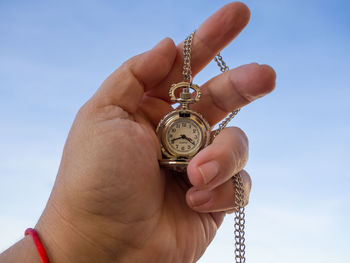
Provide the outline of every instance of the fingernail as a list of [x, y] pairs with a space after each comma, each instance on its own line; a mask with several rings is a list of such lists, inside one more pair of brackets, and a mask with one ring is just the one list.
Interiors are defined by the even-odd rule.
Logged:
[[212, 193], [209, 191], [203, 190], [201, 191], [196, 191], [191, 193], [189, 197], [190, 199], [191, 205], [194, 207], [202, 205], [208, 202], [209, 202], [212, 197]]
[[199, 172], [200, 172], [203, 179], [204, 184], [208, 184], [211, 180], [213, 180], [216, 175], [218, 174], [219, 170], [219, 164], [215, 161], [210, 161], [212, 162], [205, 163], [198, 167]]

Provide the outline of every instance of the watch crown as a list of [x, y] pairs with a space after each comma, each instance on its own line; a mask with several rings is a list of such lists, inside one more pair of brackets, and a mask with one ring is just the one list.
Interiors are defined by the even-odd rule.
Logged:
[[[176, 84], [172, 84], [171, 87], [169, 91], [170, 100], [173, 102], [181, 103], [186, 104], [198, 102], [200, 100], [201, 94], [200, 90], [198, 85], [189, 83], [187, 82], [181, 82]], [[182, 90], [178, 97], [176, 97], [175, 92], [178, 88], [182, 88]], [[190, 89], [194, 90], [195, 96], [191, 96], [194, 95], [190, 93]]]
[[185, 99], [191, 99], [191, 94], [188, 92], [181, 92], [180, 94], [180, 98], [183, 99], [187, 100]]

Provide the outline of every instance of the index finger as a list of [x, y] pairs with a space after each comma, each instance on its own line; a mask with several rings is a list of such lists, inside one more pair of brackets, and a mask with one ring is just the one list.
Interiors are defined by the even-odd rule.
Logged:
[[[204, 22], [201, 25], [196, 32], [193, 40], [191, 56], [191, 61], [192, 75], [195, 76], [202, 69], [226, 46], [241, 32], [248, 23], [250, 18], [250, 12], [247, 6], [240, 2], [233, 2], [222, 7]], [[183, 41], [177, 47], [177, 54], [172, 68], [167, 77], [156, 87], [148, 92], [147, 94], [151, 96], [160, 98], [167, 101], [169, 100], [168, 91], [171, 84], [179, 82], [183, 79], [182, 73], [183, 63]]]

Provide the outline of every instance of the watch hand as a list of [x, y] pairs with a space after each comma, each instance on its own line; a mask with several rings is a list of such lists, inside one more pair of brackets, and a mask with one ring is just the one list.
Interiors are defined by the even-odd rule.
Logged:
[[172, 143], [177, 140], [180, 139], [186, 139], [187, 138], [185, 134], [181, 134], [180, 137], [170, 140], [172, 141]]
[[180, 137], [172, 139], [171, 142], [173, 143], [177, 140], [181, 139], [185, 139], [191, 143], [191, 144], [195, 145], [194, 141], [190, 138], [185, 135], [186, 134], [181, 134]]
[[183, 138], [181, 137], [177, 137], [179, 138], [172, 139], [171, 142], [174, 143], [174, 141], [181, 139]]
[[185, 136], [184, 135], [184, 139], [188, 140], [191, 144], [195, 145], [194, 141], [189, 137]]

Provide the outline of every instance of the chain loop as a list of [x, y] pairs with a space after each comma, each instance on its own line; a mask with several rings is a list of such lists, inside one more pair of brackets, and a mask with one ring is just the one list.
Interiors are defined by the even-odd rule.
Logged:
[[[241, 174], [238, 173], [232, 177], [235, 191], [235, 210], [234, 227], [235, 249], [235, 263], [246, 263], [245, 252], [245, 219], [244, 196], [244, 187]], [[195, 32], [192, 32], [185, 40], [183, 49], [184, 63], [183, 70], [184, 80], [192, 83], [191, 58], [192, 44]], [[237, 114], [241, 109], [237, 109], [229, 114], [219, 125], [219, 127], [214, 133], [211, 138], [211, 143], [215, 138], [227, 125]], [[229, 68], [224, 61], [220, 53], [218, 53], [214, 59], [220, 69], [221, 72], [227, 72]]]
[[229, 70], [229, 68], [223, 60], [223, 59], [220, 53], [218, 53], [214, 59], [214, 60], [217, 64], [219, 67], [221, 72], [225, 72]]
[[245, 252], [245, 219], [244, 196], [244, 187], [241, 174], [237, 173], [233, 178], [234, 186], [236, 194], [235, 197], [235, 217], [234, 221], [235, 249], [235, 263], [246, 263]]
[[[235, 263], [246, 263], [245, 252], [245, 219], [244, 196], [244, 188], [241, 174], [237, 173], [232, 179], [233, 179], [235, 191], [235, 210], [234, 227], [235, 249]], [[215, 131], [211, 138], [211, 143], [215, 138], [239, 112], [240, 108], [230, 113], [219, 125], [219, 128]], [[220, 53], [219, 52], [214, 59], [219, 67], [221, 72], [228, 72], [229, 68], [224, 61]]]
[[183, 70], [182, 74], [184, 75], [184, 80], [187, 81], [192, 82], [192, 78], [191, 63], [191, 58], [192, 44], [195, 31], [194, 31], [185, 39], [184, 44], [183, 51], [184, 61]]
[[[211, 139], [212, 142], [215, 138], [227, 125], [238, 113], [240, 110], [241, 109], [237, 109], [229, 114], [219, 125], [219, 128], [216, 130]], [[221, 72], [225, 72], [229, 71], [229, 68], [224, 61], [220, 53], [218, 53], [214, 59], [220, 69]]]
[[[237, 173], [233, 178], [235, 193], [235, 216], [234, 221], [235, 251], [234, 256], [235, 254], [235, 263], [246, 263], [245, 252], [245, 219], [244, 196], [244, 187], [241, 174]], [[237, 109], [229, 114], [219, 125], [219, 127], [212, 136], [211, 140], [212, 142], [215, 138], [227, 125], [238, 113], [241, 109]], [[219, 52], [214, 59], [219, 67], [221, 72], [225, 72], [229, 70], [229, 68], [224, 61], [220, 53]]]

